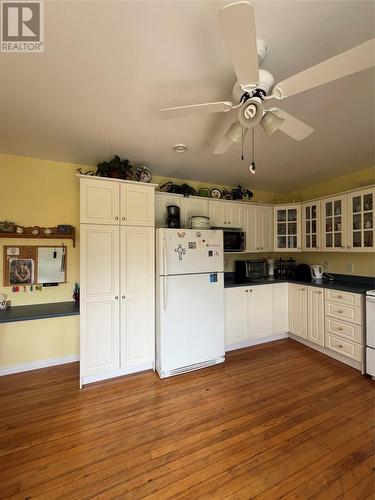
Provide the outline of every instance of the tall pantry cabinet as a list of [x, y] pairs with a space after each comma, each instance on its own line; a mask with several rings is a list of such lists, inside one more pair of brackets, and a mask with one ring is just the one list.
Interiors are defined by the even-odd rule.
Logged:
[[101, 179], [80, 175], [80, 239], [81, 297], [80, 319], [81, 323], [80, 370], [80, 385], [154, 367], [154, 193], [155, 185], [112, 179]]

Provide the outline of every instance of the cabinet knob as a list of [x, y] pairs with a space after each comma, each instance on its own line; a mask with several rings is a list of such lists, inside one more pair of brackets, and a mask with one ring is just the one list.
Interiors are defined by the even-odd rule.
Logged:
[[115, 300], [118, 300], [119, 297], [117, 296], [115, 296]]
[[343, 245], [340, 247], [343, 249], [346, 247]]
[[252, 288], [251, 290], [250, 288], [249, 292], [253, 292]]
[[125, 299], [125, 295], [122, 295], [122, 299]]
[[349, 244], [347, 248], [350, 249], [351, 249], [351, 246]]
[[119, 220], [119, 217], [117, 216], [116, 215], [115, 220]]
[[343, 311], [342, 310], [338, 310], [338, 313], [341, 314], [342, 314]]
[[122, 220], [125, 221], [127, 219], [124, 217], [122, 217]]
[[338, 327], [337, 329], [338, 331], [342, 331], [344, 329], [342, 327]]
[[344, 347], [342, 346], [344, 345], [340, 344], [339, 343], [338, 348], [342, 349]]

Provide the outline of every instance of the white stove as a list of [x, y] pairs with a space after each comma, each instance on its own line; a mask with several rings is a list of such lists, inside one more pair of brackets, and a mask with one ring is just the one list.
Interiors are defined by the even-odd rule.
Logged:
[[374, 377], [375, 377], [375, 290], [370, 290], [366, 292], [366, 372]]

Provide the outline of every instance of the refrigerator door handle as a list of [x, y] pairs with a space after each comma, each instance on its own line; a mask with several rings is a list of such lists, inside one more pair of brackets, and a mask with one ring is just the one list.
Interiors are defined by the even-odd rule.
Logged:
[[163, 278], [163, 312], [165, 312], [167, 307], [167, 278], [165, 275]]
[[166, 241], [167, 240], [163, 239], [163, 275], [167, 275], [168, 274], [167, 269], [167, 246]]

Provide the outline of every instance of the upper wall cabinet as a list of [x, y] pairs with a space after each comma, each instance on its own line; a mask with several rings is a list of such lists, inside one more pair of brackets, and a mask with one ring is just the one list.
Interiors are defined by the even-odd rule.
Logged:
[[121, 224], [123, 225], [138, 226], [154, 226], [154, 189], [144, 184], [141, 183], [137, 184], [120, 184], [120, 198]]
[[275, 251], [287, 252], [296, 251], [301, 251], [301, 205], [290, 205], [288, 206], [279, 206], [275, 207], [275, 215], [274, 219], [275, 233], [275, 240], [274, 247]]
[[184, 197], [181, 201], [181, 223], [182, 227], [189, 228], [189, 221], [190, 217], [197, 216], [208, 216], [208, 200], [204, 198], [198, 198]]
[[87, 177], [81, 179], [80, 186], [80, 217], [81, 223], [104, 224], [119, 224], [120, 215], [119, 196], [119, 187], [118, 183], [100, 180], [100, 179]]
[[302, 204], [302, 247], [303, 251], [321, 251], [321, 225], [320, 200], [312, 202]]
[[353, 192], [347, 195], [348, 232], [348, 250], [356, 252], [372, 252], [375, 250], [374, 237], [374, 214], [375, 192], [375, 188], [363, 190], [357, 192]]
[[241, 228], [243, 224], [242, 215], [242, 211], [243, 205], [240, 203], [226, 202], [224, 201], [222, 202], [210, 200], [209, 202], [209, 215], [212, 228], [213, 227], [218, 227], [227, 228], [225, 227]]
[[244, 220], [243, 227], [246, 233], [246, 252], [268, 252], [273, 251], [273, 206], [251, 205], [243, 206], [243, 212]]
[[81, 197], [81, 223], [104, 224], [117, 225], [154, 226], [154, 185], [121, 181], [113, 182], [107, 179], [102, 179], [82, 178], [80, 183]]
[[323, 244], [322, 246], [324, 251], [332, 251], [334, 252], [347, 251], [347, 235], [346, 226], [347, 222], [346, 215], [346, 195], [342, 195], [322, 200], [322, 223], [323, 225], [322, 230]]

